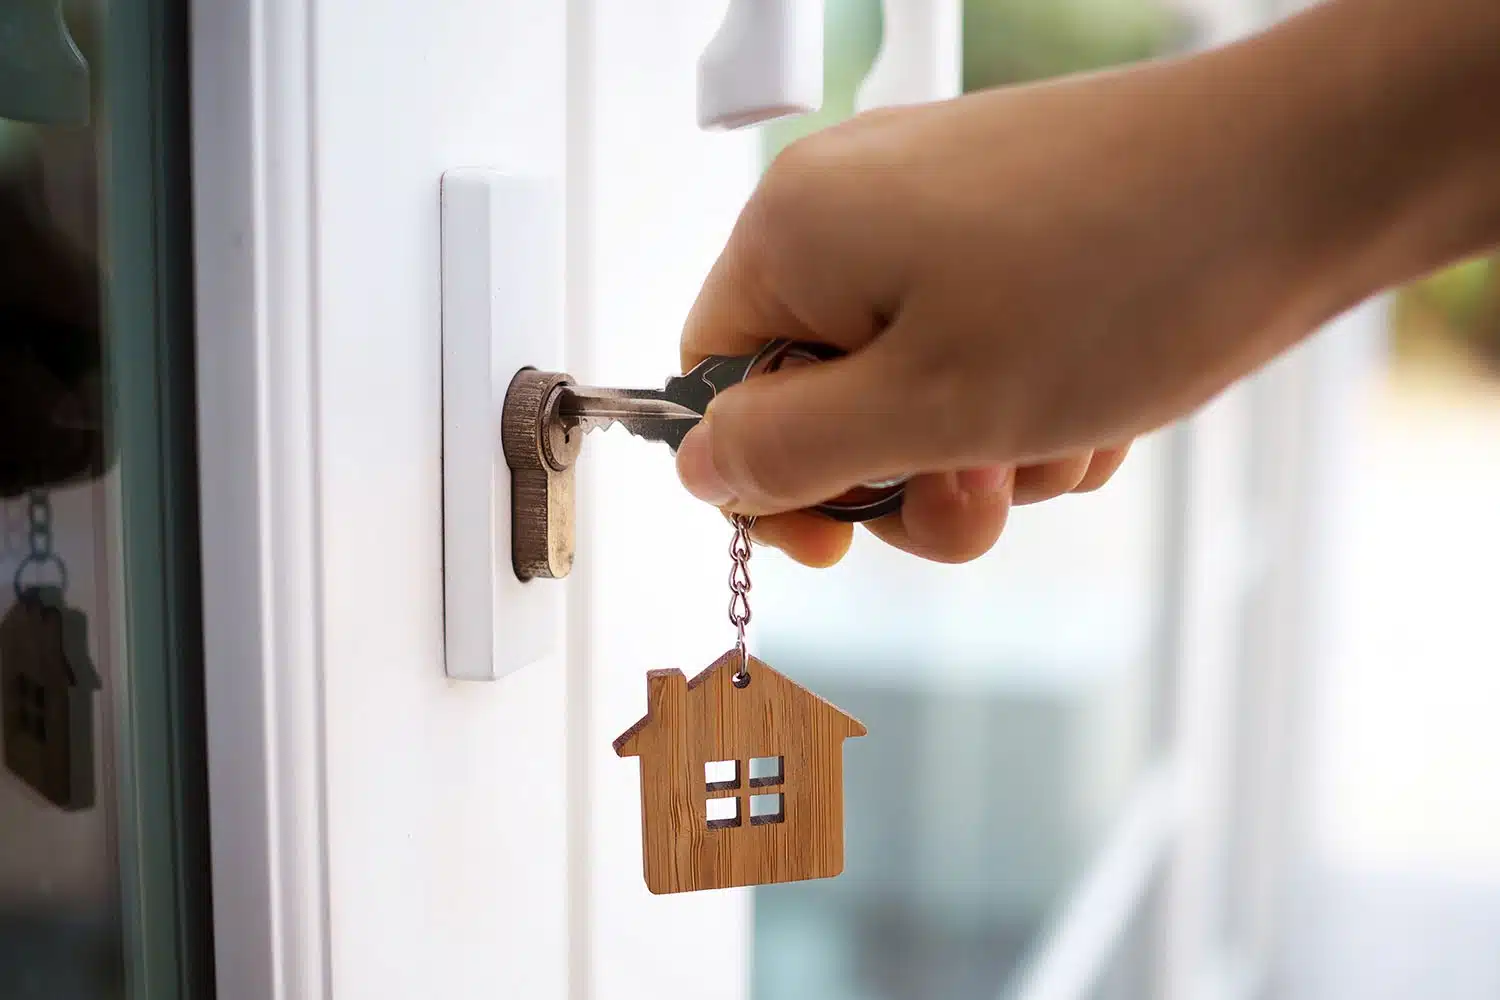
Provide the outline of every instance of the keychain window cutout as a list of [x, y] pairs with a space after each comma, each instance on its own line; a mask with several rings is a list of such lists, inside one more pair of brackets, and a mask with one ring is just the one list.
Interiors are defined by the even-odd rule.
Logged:
[[[705, 782], [707, 791], [715, 791], [739, 788], [741, 784], [739, 774], [739, 760], [726, 760], [724, 761], [710, 761], [705, 764]], [[750, 783], [754, 784], [754, 778]]]
[[761, 825], [785, 822], [784, 794], [779, 793], [751, 795], [749, 800], [751, 825]]
[[781, 784], [783, 780], [784, 764], [784, 756], [774, 757], [757, 757], [750, 759], [748, 768], [749, 778], [749, 786], [754, 787], [761, 787]]
[[[733, 648], [690, 681], [681, 670], [654, 670], [647, 677], [648, 713], [614, 742], [618, 756], [640, 758], [644, 876], [649, 890], [657, 894], [834, 877], [844, 868], [843, 741], [866, 734], [866, 728], [855, 718], [755, 658], [748, 658], [749, 683], [741, 688], [733, 680], [746, 660]], [[779, 782], [774, 793], [715, 794], [705, 790], [708, 762], [736, 761], [740, 778], [746, 777], [750, 760], [779, 759]], [[710, 808], [735, 809], [736, 823], [719, 827]], [[770, 798], [763, 820], [752, 814], [751, 798]], [[735, 802], [734, 806], [709, 806], [719, 802]], [[702, 824], [716, 831], [710, 837]]]
[[705, 799], [705, 816], [708, 829], [715, 830], [741, 826], [740, 798], [736, 797], [722, 797]]
[[13, 696], [16, 700], [19, 727], [22, 732], [38, 743], [46, 743], [46, 700], [45, 689], [22, 674], [14, 678]]

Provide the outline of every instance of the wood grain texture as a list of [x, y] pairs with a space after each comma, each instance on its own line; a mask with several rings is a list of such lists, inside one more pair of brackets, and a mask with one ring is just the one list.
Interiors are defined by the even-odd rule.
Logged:
[[[750, 661], [751, 683], [740, 689], [732, 683], [739, 655], [732, 649], [690, 681], [680, 670], [659, 670], [648, 673], [648, 713], [613, 743], [620, 757], [640, 757], [644, 870], [648, 889], [657, 894], [832, 877], [844, 866], [843, 740], [867, 734], [862, 723], [753, 657]], [[752, 758], [782, 758], [780, 783], [750, 783], [749, 763]], [[739, 799], [738, 823], [709, 825], [707, 801], [732, 797]], [[756, 821], [751, 812], [751, 797], [781, 794], [781, 821]], [[735, 787], [710, 787], [705, 765], [719, 761], [737, 761]]]

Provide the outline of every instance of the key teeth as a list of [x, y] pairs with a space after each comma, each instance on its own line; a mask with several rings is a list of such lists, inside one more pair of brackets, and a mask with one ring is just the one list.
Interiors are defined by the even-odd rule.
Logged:
[[591, 417], [580, 420], [578, 426], [585, 434], [595, 431], [607, 432], [616, 426], [620, 426], [626, 435], [650, 443], [664, 446], [672, 454], [676, 454], [676, 442], [630, 428], [627, 418], [605, 417]]
[[617, 418], [611, 417], [586, 417], [577, 419], [576, 427], [585, 435], [594, 431], [606, 431], [619, 422]]

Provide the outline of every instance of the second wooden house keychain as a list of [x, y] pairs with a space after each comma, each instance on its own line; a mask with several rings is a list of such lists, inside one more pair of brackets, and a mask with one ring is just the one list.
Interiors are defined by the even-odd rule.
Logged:
[[844, 868], [843, 741], [867, 734], [860, 722], [747, 653], [745, 631], [750, 619], [748, 566], [752, 518], [734, 516], [729, 617], [738, 632], [735, 646], [690, 680], [679, 669], [653, 670], [647, 675], [648, 713], [613, 743], [618, 756], [640, 758], [644, 875], [649, 890], [658, 894], [836, 877]]

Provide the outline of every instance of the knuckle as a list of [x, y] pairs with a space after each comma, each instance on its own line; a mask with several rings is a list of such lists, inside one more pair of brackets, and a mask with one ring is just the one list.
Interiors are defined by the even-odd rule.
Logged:
[[763, 233], [772, 238], [797, 232], [810, 207], [818, 203], [820, 189], [830, 175], [831, 159], [826, 140], [816, 134], [796, 140], [781, 151], [768, 167], [747, 208], [747, 213]]

